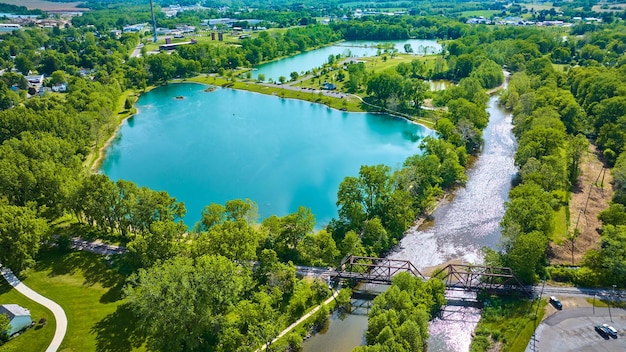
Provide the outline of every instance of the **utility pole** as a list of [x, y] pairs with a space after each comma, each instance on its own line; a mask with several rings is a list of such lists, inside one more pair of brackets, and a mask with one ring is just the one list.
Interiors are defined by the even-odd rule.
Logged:
[[534, 329], [535, 329], [532, 337], [533, 339], [533, 350], [537, 352], [537, 345], [536, 347], [537, 338], [536, 333], [537, 327], [537, 323], [538, 311], [542, 297], [545, 286], [546, 281], [544, 277], [542, 287], [539, 298], [537, 304], [536, 312], [534, 320]]
[[[614, 299], [616, 285], [614, 284], [612, 285], [613, 289], [611, 297], [611, 299]], [[610, 314], [611, 322], [613, 322], [612, 317]], [[610, 313], [610, 308], [609, 311]]]
[[156, 21], [153, 8], [153, 0], [150, 0], [150, 5], [152, 21], [153, 39], [155, 43], [157, 42], [156, 23]]

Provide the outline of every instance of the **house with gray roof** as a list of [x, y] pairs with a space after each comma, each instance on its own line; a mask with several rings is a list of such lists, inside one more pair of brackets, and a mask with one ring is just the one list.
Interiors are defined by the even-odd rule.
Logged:
[[0, 314], [4, 314], [8, 316], [10, 323], [10, 328], [8, 334], [10, 336], [30, 326], [32, 322], [29, 310], [20, 306], [16, 304], [5, 304], [0, 306]]

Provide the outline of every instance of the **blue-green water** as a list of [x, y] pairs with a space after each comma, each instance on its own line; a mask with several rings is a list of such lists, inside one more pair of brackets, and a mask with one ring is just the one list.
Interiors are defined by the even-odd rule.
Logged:
[[409, 156], [418, 152], [419, 140], [433, 132], [425, 128], [391, 116], [360, 113], [349, 113], [331, 109], [323, 105], [242, 91], [219, 88], [212, 92], [205, 92], [205, 86], [196, 84], [172, 84], [144, 94], [137, 103], [138, 114], [123, 124], [117, 137], [108, 150], [101, 171], [114, 180], [125, 179], [156, 190], [164, 190], [185, 203], [187, 210], [186, 224], [191, 225], [200, 218], [201, 208], [213, 202], [219, 203], [238, 198], [249, 198], [257, 203], [261, 219], [273, 214], [281, 216], [294, 212], [301, 205], [311, 208], [320, 226], [337, 215], [335, 202], [338, 186], [345, 176], [356, 176], [361, 165], [385, 164], [396, 168]]
[[256, 80], [259, 74], [264, 74], [267, 81], [271, 80], [278, 81], [280, 76], [285, 76], [288, 80], [291, 72], [297, 72], [300, 74], [309, 70], [319, 67], [328, 62], [329, 55], [336, 55], [340, 54], [345, 57], [366, 57], [376, 55], [378, 50], [375, 45], [382, 44], [394, 44], [394, 48], [400, 53], [405, 53], [404, 44], [410, 44], [413, 50], [413, 54], [420, 55], [437, 53], [441, 51], [441, 45], [433, 40], [410, 39], [408, 40], [380, 41], [347, 41], [339, 43], [335, 45], [324, 47], [306, 52], [286, 58], [260, 65], [253, 72], [253, 76]]

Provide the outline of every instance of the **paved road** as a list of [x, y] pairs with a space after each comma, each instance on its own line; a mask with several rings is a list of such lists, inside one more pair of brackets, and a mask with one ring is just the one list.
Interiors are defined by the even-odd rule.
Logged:
[[140, 42], [135, 48], [129, 57], [134, 58], [141, 56], [141, 49], [144, 45], [144, 44]]
[[99, 241], [90, 241], [82, 239], [78, 237], [72, 237], [72, 249], [90, 252], [103, 255], [109, 255], [122, 254], [127, 251], [126, 247], [107, 244], [103, 243]]
[[52, 340], [45, 352], [54, 352], [58, 350], [63, 340], [67, 330], [67, 317], [62, 307], [55, 302], [41, 295], [25, 285], [16, 277], [10, 269], [6, 268], [1, 268], [0, 271], [9, 284], [15, 288], [19, 292], [28, 298], [46, 307], [53, 313], [56, 323], [56, 330]]
[[[626, 299], [626, 291], [618, 289], [615, 290], [603, 288], [587, 288], [554, 286], [546, 285], [543, 291], [543, 297], [552, 296], [559, 296], [578, 297], [583, 296], [592, 297], [596, 296], [602, 299], [609, 299], [622, 300]], [[528, 288], [534, 291], [537, 296], [539, 295], [542, 289], [542, 285], [537, 285]]]

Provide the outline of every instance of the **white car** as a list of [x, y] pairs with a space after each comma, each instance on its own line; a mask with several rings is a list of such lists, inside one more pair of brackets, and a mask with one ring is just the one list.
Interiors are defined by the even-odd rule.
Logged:
[[607, 324], [602, 324], [603, 327], [605, 327], [611, 337], [616, 338], [618, 337], [617, 330], [613, 327]]

